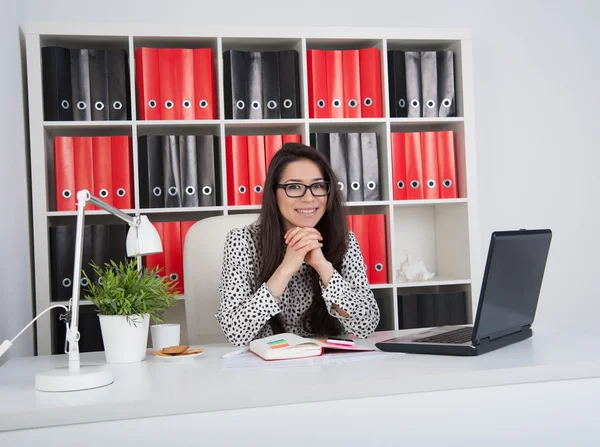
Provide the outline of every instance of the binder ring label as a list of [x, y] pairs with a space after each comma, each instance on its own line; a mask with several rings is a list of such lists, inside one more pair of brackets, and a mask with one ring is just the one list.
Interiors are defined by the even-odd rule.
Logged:
[[189, 109], [191, 106], [191, 102], [188, 100], [184, 100], [182, 103], [183, 107], [187, 109]]
[[261, 109], [260, 108], [260, 103], [257, 101], [253, 101], [251, 104], [252, 109], [257, 110]]
[[156, 108], [157, 104], [156, 100], [150, 99], [152, 100], [149, 100], [148, 104], [150, 108]]
[[104, 109], [104, 105], [103, 102], [99, 101], [98, 101], [96, 102], [95, 102], [94, 106], [96, 110], [100, 111]]
[[418, 180], [414, 180], [410, 182], [410, 184], [411, 188], [416, 189], [419, 187], [420, 183]]
[[162, 190], [161, 188], [157, 186], [158, 187], [154, 187], [152, 191], [154, 195], [154, 196], [159, 197], [162, 195]]
[[122, 103], [119, 101], [114, 101], [113, 104], [113, 108], [116, 110], [121, 110], [122, 108]]
[[80, 283], [81, 286], [85, 287], [89, 285], [89, 283], [88, 279], [84, 277], [85, 278], [81, 278]]
[[167, 109], [171, 109], [175, 106], [174, 105], [173, 101], [169, 100], [168, 100], [166, 101], [165, 102], [165, 106]]
[[71, 196], [71, 191], [67, 189], [62, 191], [62, 196], [65, 198], [70, 198]]
[[344, 184], [342, 182], [338, 182], [338, 184], [340, 191], [343, 191], [344, 189]]
[[374, 267], [377, 272], [381, 272], [383, 269], [383, 264], [381, 263], [376, 263]]
[[333, 107], [335, 108], [339, 108], [341, 105], [341, 101], [338, 99], [334, 99], [332, 102]]
[[262, 193], [263, 189], [264, 188], [260, 185], [255, 185], [254, 190], [255, 194], [256, 192], [257, 194]]
[[62, 100], [61, 103], [61, 107], [64, 109], [69, 109], [70, 105], [69, 101], [65, 100]]
[[105, 198], [108, 197], [109, 193], [110, 192], [106, 189], [101, 189], [99, 192], [99, 194], [101, 198]]
[[199, 107], [202, 108], [206, 108], [208, 105], [208, 101], [207, 101], [203, 99], [199, 101]]
[[168, 189], [168, 194], [171, 196], [176, 196], [178, 193], [178, 188], [174, 186], [170, 186]]
[[202, 190], [202, 193], [206, 196], [210, 196], [208, 195], [212, 194], [212, 188], [209, 186], [204, 186]]
[[406, 102], [404, 98], [400, 98], [398, 102], [398, 106], [401, 108], [405, 108], [406, 106]]
[[443, 182], [443, 186], [447, 188], [450, 188], [452, 185], [453, 184], [451, 179], [445, 179]]
[[372, 181], [369, 181], [367, 184], [367, 188], [370, 190], [374, 190], [376, 187], [376, 182]]
[[238, 100], [236, 103], [237, 110], [238, 109], [243, 110], [245, 107], [245, 102], [242, 100]]
[[246, 187], [242, 185], [243, 186], [239, 186], [238, 190], [241, 194], [245, 194], [246, 192]]
[[191, 195], [190, 196], [195, 194], [195, 187], [193, 186], [189, 186], [187, 187], [186, 187], [185, 191], [187, 195]]
[[404, 189], [405, 185], [404, 181], [401, 180], [397, 182], [397, 187], [400, 189]]
[[102, 278], [98, 278], [98, 283], [99, 285], [103, 285], [103, 283]]
[[370, 107], [371, 106], [373, 102], [372, 98], [368, 97], [367, 96], [364, 100], [364, 105], [368, 107]]
[[448, 108], [449, 108], [451, 104], [451, 100], [448, 98], [444, 98], [442, 102], [442, 106]]
[[71, 287], [71, 279], [69, 278], [64, 278], [62, 281], [62, 286], [66, 288]]
[[267, 104], [268, 109], [273, 110], [277, 108], [277, 102], [274, 100], [269, 100]]
[[292, 107], [293, 103], [292, 100], [288, 99], [285, 99], [283, 103], [284, 108], [288, 109]]
[[435, 101], [430, 99], [430, 100], [427, 101], [426, 106], [430, 109], [434, 108], [435, 106]]
[[429, 179], [427, 182], [427, 187], [431, 189], [436, 187], [436, 181], [433, 179]]
[[325, 100], [321, 99], [320, 98], [317, 102], [318, 107], [322, 109], [323, 108], [325, 108]]
[[353, 181], [351, 184], [351, 188], [356, 191], [360, 189], [360, 183], [357, 181]]
[[124, 197], [126, 194], [126, 192], [124, 188], [118, 188], [117, 191], [117, 196], [120, 197]]
[[418, 100], [417, 99], [413, 99], [412, 101], [411, 99], [411, 107], [414, 108], [418, 108], [420, 104]]
[[169, 279], [172, 281], [177, 281], [179, 279], [179, 275], [176, 273], [172, 273], [169, 275]]
[[87, 107], [86, 103], [83, 101], [78, 101], [77, 104], [77, 108], [80, 110], [85, 110]]
[[348, 106], [352, 108], [353, 108], [357, 107], [358, 103], [356, 99], [350, 99], [348, 102]]

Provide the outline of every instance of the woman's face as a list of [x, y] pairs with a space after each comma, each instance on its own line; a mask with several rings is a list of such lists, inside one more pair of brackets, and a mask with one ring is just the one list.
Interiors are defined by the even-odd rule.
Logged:
[[[284, 220], [284, 232], [296, 226], [303, 227], [315, 227], [324, 214], [326, 209], [327, 201], [327, 196], [314, 196], [309, 187], [302, 197], [288, 197], [283, 188], [277, 188], [277, 202], [279, 210]], [[326, 181], [318, 165], [312, 161], [303, 159], [288, 164], [283, 171], [278, 184], [303, 184], [309, 186], [313, 184]], [[304, 187], [300, 186], [294, 186], [287, 188], [290, 195], [303, 191]]]

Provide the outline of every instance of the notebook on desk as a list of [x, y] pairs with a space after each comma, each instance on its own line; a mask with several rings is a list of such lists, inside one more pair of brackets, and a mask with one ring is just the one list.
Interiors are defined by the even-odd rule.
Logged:
[[536, 230], [499, 231], [492, 233], [486, 263], [476, 317], [473, 326], [447, 326], [432, 328], [405, 336], [395, 338], [376, 343], [376, 347], [383, 351], [412, 353], [468, 356], [482, 354], [526, 339], [532, 336], [532, 328], [537, 306], [552, 235], [550, 229]]

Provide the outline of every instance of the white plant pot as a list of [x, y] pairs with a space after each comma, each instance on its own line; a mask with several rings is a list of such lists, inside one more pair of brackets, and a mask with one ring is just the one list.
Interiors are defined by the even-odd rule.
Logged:
[[130, 363], [143, 361], [146, 357], [146, 353], [150, 318], [148, 314], [143, 316], [135, 315], [129, 317], [123, 316], [103, 315], [99, 315], [100, 322], [106, 358], [106, 363]]

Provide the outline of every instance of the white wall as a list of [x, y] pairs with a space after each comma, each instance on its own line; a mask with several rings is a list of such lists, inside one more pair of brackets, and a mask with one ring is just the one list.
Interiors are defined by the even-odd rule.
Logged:
[[[1, 97], [0, 104], [0, 134], [2, 138], [0, 145], [0, 189], [3, 199], [1, 203], [2, 215], [0, 222], [0, 343], [6, 339], [11, 339], [31, 320], [32, 302], [30, 258], [29, 215], [25, 128], [24, 103], [22, 84], [22, 73], [18, 23], [21, 11], [17, 5], [17, 0], [4, 0], [0, 17], [0, 57], [4, 65], [0, 73]], [[29, 330], [18, 339], [12, 349], [0, 359], [0, 366], [11, 356], [33, 355], [33, 331]]]
[[[595, 324], [600, 307], [593, 276], [600, 265], [596, 257], [600, 247], [596, 234], [597, 226], [592, 216], [599, 193], [596, 112], [600, 99], [597, 77], [600, 72], [597, 44], [600, 40], [600, 7], [595, 0], [566, 2], [553, 0], [448, 0], [394, 1], [372, 0], [352, 4], [346, 0], [307, 0], [300, 2], [254, 0], [206, 1], [113, 0], [93, 1], [69, 0], [26, 0], [23, 4], [23, 21], [69, 21], [115, 23], [178, 23], [268, 26], [273, 25], [389, 26], [410, 27], [469, 27], [473, 34], [477, 155], [482, 259], [485, 259], [490, 232], [497, 229], [548, 227], [554, 231], [554, 239], [536, 324]], [[20, 194], [8, 196], [9, 208], [15, 208], [23, 219], [1, 224], [13, 226], [19, 232], [9, 237], [3, 232], [3, 243], [13, 247], [27, 235], [24, 219], [24, 180], [21, 151], [11, 155], [18, 169], [3, 165], [3, 187], [18, 185]], [[15, 117], [7, 104], [21, 101], [18, 70], [10, 67], [11, 78], [6, 91], [11, 97], [1, 105], [9, 116], [10, 129], [20, 129], [19, 114]], [[27, 263], [10, 260], [8, 279], [28, 277]], [[20, 289], [2, 298], [18, 309], [25, 286], [11, 285]], [[10, 55], [16, 61], [15, 37], [3, 29], [10, 40]], [[13, 318], [4, 314], [0, 319], [2, 329]], [[23, 143], [20, 135], [13, 137], [15, 145]]]

